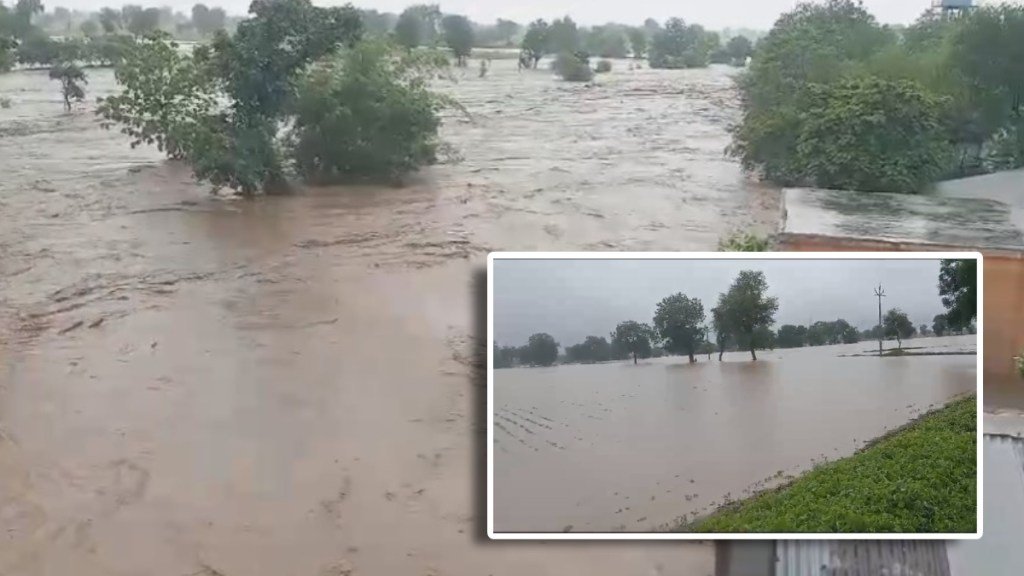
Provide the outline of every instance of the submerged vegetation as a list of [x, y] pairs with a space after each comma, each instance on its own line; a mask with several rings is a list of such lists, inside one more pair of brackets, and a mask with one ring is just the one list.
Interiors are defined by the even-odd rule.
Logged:
[[1024, 43], [1024, 7], [1010, 4], [981, 6], [954, 18], [930, 11], [905, 30], [881, 24], [855, 0], [826, 0], [819, 3], [803, 3], [779, 19], [770, 33], [758, 43], [751, 66], [739, 81], [744, 115], [735, 132], [731, 151], [749, 169], [776, 183], [869, 191], [916, 193], [938, 180], [1024, 165]]
[[292, 176], [311, 182], [324, 183], [373, 178], [397, 180], [412, 170], [435, 162], [440, 109], [452, 102], [428, 90], [427, 80], [448, 62], [432, 53], [406, 50], [379, 38], [366, 38], [358, 11], [350, 6], [320, 9], [306, 0], [272, 0], [253, 4], [251, 17], [240, 23], [234, 36], [218, 31], [211, 43], [186, 54], [165, 34], [152, 34], [139, 41], [115, 72], [122, 92], [102, 100], [98, 110], [108, 127], [117, 125], [133, 139], [132, 145], [155, 144], [171, 158], [187, 162], [198, 179], [248, 195], [260, 192], [274, 193], [287, 190]]
[[678, 531], [710, 533], [972, 533], [976, 531], [977, 509], [977, 401], [973, 394], [923, 416], [911, 423], [876, 440], [850, 457], [819, 465], [787, 485], [726, 506], [708, 517], [674, 529]]

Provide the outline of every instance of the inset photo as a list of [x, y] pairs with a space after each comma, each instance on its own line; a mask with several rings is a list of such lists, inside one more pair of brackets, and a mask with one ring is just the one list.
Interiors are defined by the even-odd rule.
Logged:
[[981, 255], [974, 253], [492, 253], [488, 262], [488, 533], [493, 539], [975, 539], [981, 536]]

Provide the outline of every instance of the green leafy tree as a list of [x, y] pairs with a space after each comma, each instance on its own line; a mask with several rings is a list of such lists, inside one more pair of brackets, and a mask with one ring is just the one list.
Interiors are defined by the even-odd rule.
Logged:
[[779, 348], [796, 348], [803, 347], [806, 342], [807, 328], [803, 326], [791, 325], [787, 324], [780, 327], [778, 330], [776, 341]]
[[939, 314], [934, 316], [933, 321], [932, 327], [932, 331], [935, 335], [940, 337], [945, 335], [948, 330], [948, 326], [945, 314]]
[[947, 311], [945, 317], [946, 325], [955, 330], [962, 330], [971, 325], [977, 316], [977, 260], [942, 260], [940, 265], [939, 286], [939, 292], [943, 304]]
[[566, 355], [570, 362], [591, 364], [592, 363], [604, 362], [611, 359], [612, 351], [611, 346], [605, 338], [594, 336], [588, 336], [584, 342], [566, 348]]
[[157, 8], [148, 8], [144, 9], [137, 6], [124, 6], [122, 13], [122, 18], [125, 24], [125, 29], [133, 35], [141, 37], [155, 32], [160, 29], [161, 11]]
[[580, 34], [576, 24], [570, 17], [566, 16], [563, 18], [553, 20], [547, 34], [548, 47], [551, 52], [557, 54], [570, 54], [578, 52], [582, 49], [582, 44]]
[[504, 45], [511, 46], [513, 42], [514, 37], [519, 34], [522, 26], [516, 22], [499, 18], [496, 22], [495, 26], [497, 34], [499, 35]]
[[674, 354], [687, 354], [691, 363], [696, 361], [694, 357], [700, 344], [706, 337], [704, 328], [705, 314], [703, 306], [699, 299], [687, 297], [682, 292], [666, 297], [657, 304], [654, 319], [654, 326], [660, 339], [664, 343], [663, 348], [668, 352]]
[[546, 333], [535, 333], [529, 337], [527, 346], [530, 363], [539, 366], [550, 366], [554, 364], [558, 357], [558, 353], [559, 345], [552, 336]]
[[408, 48], [412, 48], [423, 45], [432, 46], [438, 41], [441, 30], [442, 16], [439, 6], [435, 4], [430, 5], [419, 4], [407, 7], [399, 16], [395, 28], [395, 37], [399, 44]]
[[887, 338], [896, 338], [898, 342], [898, 346], [901, 350], [903, 340], [911, 337], [915, 331], [914, 325], [906, 314], [896, 307], [888, 311], [883, 318], [884, 333]]
[[648, 50], [648, 58], [651, 68], [675, 69], [704, 67], [708, 65], [711, 51], [715, 48], [714, 41], [702, 27], [698, 25], [687, 26], [683, 20], [678, 18], [672, 18], [667, 21], [664, 26], [656, 32], [651, 40]]
[[766, 296], [768, 285], [763, 272], [746, 270], [740, 272], [726, 293], [720, 295], [718, 306], [724, 313], [727, 325], [731, 327], [733, 334], [747, 343], [753, 360], [757, 359], [755, 349], [756, 343], [755, 332], [759, 327], [770, 327], [774, 322], [774, 316], [779, 306], [777, 298]]
[[812, 86], [802, 117], [802, 129], [796, 144], [799, 171], [798, 178], [823, 188], [912, 193], [918, 192], [941, 175], [949, 163], [952, 151], [949, 147], [946, 133], [940, 122], [943, 103], [928, 93], [920, 86], [907, 81], [894, 82], [869, 77], [846, 80], [833, 84]]
[[493, 361], [495, 369], [506, 368], [512, 368], [516, 363], [518, 350], [516, 347], [508, 346], [501, 346], [500, 348], [496, 342], [493, 346]]
[[451, 49], [456, 59], [457, 65], [461, 67], [466, 67], [468, 58], [470, 57], [475, 40], [474, 31], [471, 23], [465, 16], [459, 15], [448, 15], [443, 18], [442, 23], [445, 44]]
[[652, 340], [654, 336], [654, 331], [649, 325], [633, 321], [625, 321], [618, 324], [614, 332], [610, 335], [613, 347], [631, 354], [636, 365], [638, 358], [649, 358], [652, 354]]
[[646, 29], [633, 27], [628, 29], [627, 33], [629, 41], [632, 57], [636, 59], [641, 59], [646, 58], [648, 46], [648, 35]]
[[730, 319], [724, 307], [722, 306], [723, 298], [719, 297], [719, 305], [711, 310], [712, 316], [712, 329], [715, 333], [715, 342], [717, 350], [719, 354], [719, 361], [721, 361], [725, 350], [734, 336], [735, 331], [729, 323]]
[[196, 31], [203, 37], [207, 37], [211, 36], [218, 31], [224, 29], [226, 25], [226, 14], [222, 8], [215, 8], [211, 9], [204, 4], [195, 4], [191, 10], [191, 22]]
[[85, 96], [85, 91], [83, 85], [88, 83], [85, 73], [73, 63], [60, 63], [51, 68], [49, 72], [50, 79], [57, 80], [61, 83], [61, 92], [64, 102], [65, 110], [70, 112], [72, 100], [80, 102], [84, 100]]
[[584, 39], [584, 47], [588, 53], [605, 58], [626, 58], [629, 54], [626, 33], [622, 27], [615, 25], [607, 25], [603, 26], [596, 26], [585, 32]]
[[429, 82], [448, 66], [447, 58], [439, 51], [404, 51], [384, 39], [375, 37], [364, 41], [313, 68], [299, 83], [296, 98], [291, 107], [294, 118], [287, 142], [296, 172], [306, 181], [322, 184], [381, 178], [396, 181], [420, 167], [435, 163], [440, 123], [439, 112], [454, 101], [430, 91]]
[[520, 61], [520, 66], [527, 62], [532, 63], [532, 68], [536, 68], [540, 60], [547, 54], [551, 52], [550, 48], [551, 44], [549, 39], [550, 27], [548, 23], [541, 18], [529, 24], [522, 42], [522, 53]]
[[725, 51], [733, 65], [737, 66], [741, 66], [745, 65], [747, 58], [753, 56], [753, 44], [746, 36], [739, 35], [730, 38], [725, 47]]

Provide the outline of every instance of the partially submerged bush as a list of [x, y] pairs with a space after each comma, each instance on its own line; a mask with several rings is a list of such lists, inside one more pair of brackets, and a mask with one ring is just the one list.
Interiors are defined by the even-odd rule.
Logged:
[[598, 62], [595, 69], [595, 73], [608, 73], [612, 71], [612, 62], [608, 60], [604, 59]]
[[0, 108], [7, 109], [9, 109], [12, 105], [12, 101], [10, 98], [6, 97], [0, 97]]
[[429, 90], [429, 80], [449, 65], [443, 52], [400, 50], [381, 39], [369, 39], [312, 68], [299, 83], [293, 109], [294, 123], [287, 139], [288, 153], [298, 174], [308, 181], [322, 183], [381, 178], [397, 180], [416, 169], [436, 162], [440, 110], [454, 102]]
[[763, 237], [748, 233], [734, 233], [728, 237], [719, 241], [718, 251], [723, 251], [746, 252], [758, 252], [771, 251], [771, 242], [769, 238]]
[[583, 53], [563, 53], [558, 55], [552, 66], [555, 73], [564, 80], [574, 82], [588, 82], [593, 79], [594, 71], [590, 68], [589, 57]]

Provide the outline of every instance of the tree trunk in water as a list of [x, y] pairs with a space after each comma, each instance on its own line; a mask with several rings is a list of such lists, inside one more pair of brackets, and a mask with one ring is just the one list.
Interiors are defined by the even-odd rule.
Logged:
[[696, 360], [693, 353], [691, 351], [689, 354], [689, 362], [692, 363], [696, 363]]
[[724, 349], [720, 349], [718, 357], [718, 359], [721, 363], [722, 360], [722, 357], [724, 353]]
[[752, 346], [750, 350], [753, 362], [754, 361], [758, 360], [757, 359], [754, 347]]
[[636, 366], [637, 362], [637, 356], [635, 352], [633, 354], [634, 363]]

